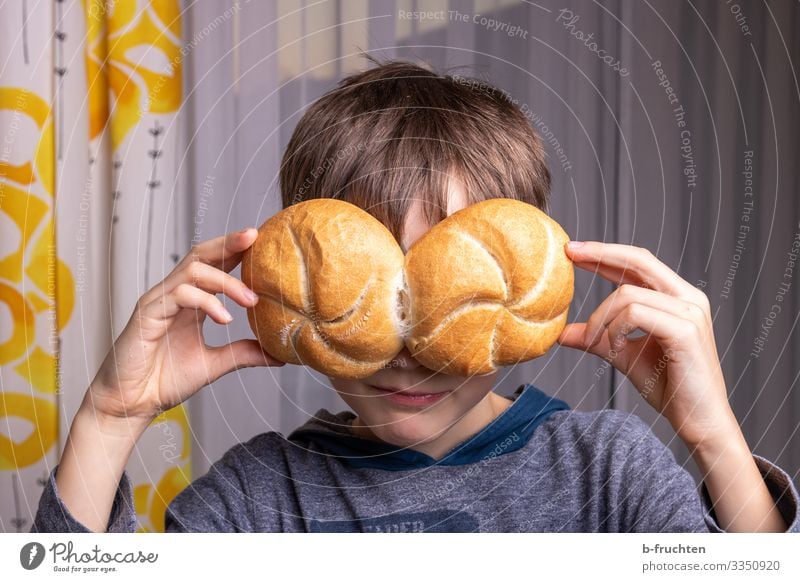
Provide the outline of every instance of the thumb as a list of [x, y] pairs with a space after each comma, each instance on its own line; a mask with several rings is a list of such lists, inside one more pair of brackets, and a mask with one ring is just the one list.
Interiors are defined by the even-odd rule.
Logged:
[[585, 323], [575, 323], [566, 325], [557, 341], [562, 345], [588, 352], [614, 363], [614, 366], [622, 371], [627, 369], [628, 363], [631, 359], [632, 354], [630, 345], [626, 344], [622, 349], [613, 349], [608, 338], [608, 334], [604, 331], [601, 335], [600, 339], [592, 346], [587, 348], [587, 344], [584, 339], [584, 334], [587, 324]]
[[602, 334], [600, 340], [589, 348], [584, 338], [587, 325], [586, 323], [573, 323], [567, 324], [558, 339], [558, 343], [567, 347], [573, 348], [585, 351], [601, 357], [608, 357], [611, 347], [608, 341], [606, 333]]
[[217, 372], [221, 376], [233, 371], [243, 368], [250, 367], [273, 366], [279, 367], [285, 365], [285, 362], [280, 361], [272, 357], [263, 350], [257, 340], [247, 339], [235, 341], [227, 345], [211, 348], [211, 351], [216, 361]]
[[586, 349], [586, 344], [584, 341], [584, 334], [587, 323], [570, 323], [565, 326], [557, 341], [560, 344], [567, 347], [584, 350]]

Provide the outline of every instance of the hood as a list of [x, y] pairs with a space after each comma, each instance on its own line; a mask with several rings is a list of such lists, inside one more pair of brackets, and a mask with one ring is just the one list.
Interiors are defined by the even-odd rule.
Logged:
[[569, 410], [569, 405], [562, 400], [549, 396], [532, 384], [526, 384], [519, 387], [511, 397], [514, 403], [482, 430], [453, 448], [440, 459], [436, 459], [424, 453], [410, 449], [399, 448], [388, 443], [362, 438], [356, 435], [348, 425], [356, 417], [350, 410], [333, 414], [324, 409], [319, 410], [312, 419], [291, 433], [287, 439], [305, 448], [312, 446], [354, 467], [388, 470], [404, 470], [434, 466], [466, 465], [518, 450], [529, 441], [536, 428], [553, 413], [560, 410]]

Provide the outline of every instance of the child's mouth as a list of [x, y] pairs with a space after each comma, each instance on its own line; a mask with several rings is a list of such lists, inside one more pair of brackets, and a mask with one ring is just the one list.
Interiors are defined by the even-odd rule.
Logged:
[[453, 391], [447, 391], [432, 393], [416, 393], [412, 392], [407, 388], [383, 388], [370, 385], [370, 387], [377, 391], [380, 395], [394, 403], [406, 406], [420, 408], [429, 406], [441, 400]]

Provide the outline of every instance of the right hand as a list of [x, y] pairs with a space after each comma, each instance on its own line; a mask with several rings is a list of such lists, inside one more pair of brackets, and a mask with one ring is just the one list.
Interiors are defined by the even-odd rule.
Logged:
[[88, 391], [83, 405], [91, 408], [93, 414], [116, 420], [135, 421], [145, 427], [159, 414], [183, 402], [201, 389], [227, 373], [244, 367], [284, 365], [263, 351], [257, 341], [250, 339], [238, 340], [224, 346], [210, 347], [205, 344], [202, 327], [206, 316], [223, 325], [230, 323], [231, 317], [216, 294], [223, 293], [243, 307], [252, 307], [259, 299], [242, 282], [228, 273], [241, 261], [243, 251], [252, 245], [259, 232], [250, 228], [200, 243], [192, 249], [166, 278], [143, 295], [138, 301], [130, 320], [106, 357]]

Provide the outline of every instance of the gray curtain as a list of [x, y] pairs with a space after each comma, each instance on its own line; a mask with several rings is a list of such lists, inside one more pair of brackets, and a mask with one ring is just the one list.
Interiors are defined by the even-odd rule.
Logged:
[[[798, 75], [800, 11], [796, 2], [632, 1], [392, 1], [251, 2], [226, 6], [205, 2], [187, 5], [187, 150], [182, 171], [196, 202], [190, 230], [198, 241], [264, 221], [281, 207], [276, 182], [281, 153], [303, 109], [346, 74], [367, 66], [357, 55], [360, 49], [380, 57], [425, 60], [440, 70], [485, 78], [518, 99], [547, 144], [554, 177], [550, 212], [573, 238], [645, 246], [688, 281], [703, 289], [711, 300], [717, 344], [734, 410], [754, 451], [772, 459], [796, 476], [800, 467], [800, 393], [796, 388], [798, 373], [798, 274], [789, 253], [800, 232], [798, 205]], [[319, 408], [340, 409], [345, 407], [320, 375], [289, 365], [281, 370], [247, 370], [224, 377], [189, 402], [194, 436], [194, 466], [198, 475], [235, 443], [267, 430], [290, 431]], [[599, 358], [557, 346], [541, 358], [506, 371], [497, 390], [506, 394], [527, 381], [583, 410], [613, 407], [637, 412], [692, 471], [687, 452], [667, 423], [651, 410], [625, 378]], [[615, 286], [596, 275], [579, 271], [570, 321], [584, 321]], [[230, 327], [206, 326], [210, 343], [251, 336], [243, 311], [227, 301], [237, 320]], [[424, 21], [408, 18], [411, 10], [436, 13]], [[781, 292], [780, 313], [769, 316]]]

